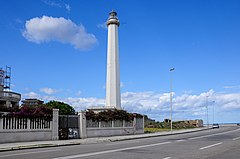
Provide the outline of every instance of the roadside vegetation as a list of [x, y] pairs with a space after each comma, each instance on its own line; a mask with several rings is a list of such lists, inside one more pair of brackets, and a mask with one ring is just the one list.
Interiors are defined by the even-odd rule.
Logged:
[[51, 101], [45, 104], [35, 105], [26, 105], [18, 107], [0, 108], [0, 117], [4, 115], [5, 114], [9, 116], [22, 117], [51, 117], [52, 115], [52, 109], [59, 109], [59, 115], [72, 115], [76, 114], [76, 113], [73, 107], [65, 103], [57, 101]]
[[[152, 133], [166, 131], [170, 131], [171, 127], [171, 121], [168, 119], [166, 119], [162, 122], [158, 122], [160, 121], [155, 122], [155, 121], [148, 118], [147, 119], [146, 121], [145, 119], [145, 125], [144, 132], [147, 133]], [[196, 125], [194, 125], [186, 121], [176, 121], [178, 122], [173, 122], [173, 130], [178, 130], [185, 129], [196, 128]]]

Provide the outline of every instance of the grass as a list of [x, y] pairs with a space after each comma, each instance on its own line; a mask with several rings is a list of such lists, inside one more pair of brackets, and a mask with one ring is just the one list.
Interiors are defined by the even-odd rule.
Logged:
[[[160, 132], [169, 131], [172, 129], [166, 128], [144, 128], [144, 133], [151, 133]], [[189, 127], [187, 128], [173, 128], [173, 130], [189, 129], [194, 128], [196, 127]]]
[[166, 128], [144, 128], [144, 133], [153, 133], [157, 132], [170, 131], [170, 129]]

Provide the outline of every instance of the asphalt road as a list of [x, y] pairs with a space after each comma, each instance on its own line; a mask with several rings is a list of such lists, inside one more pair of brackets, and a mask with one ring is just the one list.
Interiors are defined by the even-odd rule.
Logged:
[[0, 152], [0, 159], [101, 159], [169, 159], [205, 159], [203, 158], [212, 159], [240, 159], [240, 127], [221, 127], [218, 129], [214, 129], [203, 131], [185, 134], [165, 136], [148, 138], [113, 142], [109, 142], [98, 144], [94, 144], [58, 147], [33, 149], [10, 151]]

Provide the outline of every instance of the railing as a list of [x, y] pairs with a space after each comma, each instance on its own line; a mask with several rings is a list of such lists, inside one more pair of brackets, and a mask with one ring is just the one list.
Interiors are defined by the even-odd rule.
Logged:
[[96, 121], [88, 120], [86, 121], [87, 127], [88, 128], [108, 128], [113, 127], [111, 128], [124, 127], [133, 127], [133, 121], [116, 120], [112, 121]]
[[1, 129], [6, 130], [14, 130], [35, 129], [50, 129], [51, 118], [49, 117], [37, 117], [31, 118], [21, 117], [3, 116], [0, 119]]
[[13, 92], [5, 91], [1, 91], [0, 94], [0, 99], [3, 98], [8, 98], [18, 100], [22, 99], [21, 98], [21, 94], [20, 94]]

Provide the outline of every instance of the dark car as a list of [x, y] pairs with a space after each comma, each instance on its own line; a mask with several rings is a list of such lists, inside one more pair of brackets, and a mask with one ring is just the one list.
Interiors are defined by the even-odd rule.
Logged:
[[212, 126], [213, 130], [215, 128], [219, 128], [219, 124], [213, 124]]
[[237, 126], [240, 126], [240, 123], [237, 123]]

